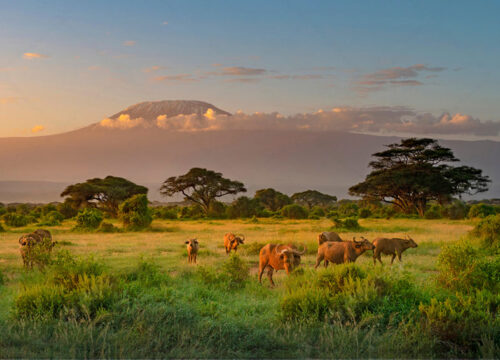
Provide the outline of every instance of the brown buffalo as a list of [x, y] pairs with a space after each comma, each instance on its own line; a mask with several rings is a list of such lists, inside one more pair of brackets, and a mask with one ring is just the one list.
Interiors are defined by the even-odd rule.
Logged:
[[353, 237], [353, 241], [335, 242], [330, 241], [322, 244], [318, 249], [317, 258], [315, 268], [317, 268], [324, 259], [324, 266], [327, 267], [329, 262], [336, 264], [355, 262], [356, 259], [367, 250], [372, 250], [376, 247], [366, 239], [362, 237], [362, 241], [357, 241]]
[[332, 241], [337, 242], [341, 242], [343, 241], [337, 233], [333, 232], [323, 232], [318, 235], [318, 244], [321, 245], [325, 242]]
[[229, 254], [232, 249], [236, 252], [239, 244], [244, 244], [245, 237], [242, 234], [241, 237], [236, 235], [232, 233], [226, 233], [224, 237], [224, 245], [226, 250], [226, 254]]
[[34, 258], [33, 254], [35, 247], [39, 247], [43, 240], [39, 235], [34, 233], [22, 235], [19, 239], [19, 244], [21, 245], [20, 252], [23, 262], [23, 264], [26, 268], [31, 269], [33, 268]]
[[273, 272], [284, 269], [287, 274], [299, 265], [301, 260], [301, 255], [305, 254], [305, 249], [301, 251], [296, 250], [292, 245], [283, 245], [267, 244], [260, 250], [259, 259], [259, 282], [261, 283], [262, 275], [267, 266], [267, 275], [272, 286], [275, 285], [272, 278]]
[[50, 231], [43, 229], [37, 229], [32, 233], [37, 235], [41, 238], [41, 242], [46, 249], [47, 249], [49, 253], [51, 252], [53, 247], [57, 244], [57, 241], [53, 241], [52, 235], [51, 235]]
[[190, 239], [185, 242], [186, 245], [187, 243], [188, 263], [192, 263], [193, 261], [196, 265], [197, 252], [198, 253], [199, 248], [199, 244], [197, 239]]
[[373, 255], [374, 266], [375, 265], [377, 258], [382, 265], [381, 254], [392, 255], [391, 266], [397, 254], [398, 259], [401, 263], [401, 256], [403, 252], [409, 248], [415, 248], [418, 246], [413, 239], [406, 235], [405, 234], [405, 239], [399, 238], [378, 238], [373, 241], [375, 248]]

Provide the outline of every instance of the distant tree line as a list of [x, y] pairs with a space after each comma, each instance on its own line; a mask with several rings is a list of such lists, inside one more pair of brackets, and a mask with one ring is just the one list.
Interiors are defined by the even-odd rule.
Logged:
[[6, 226], [19, 227], [34, 223], [47, 226], [57, 226], [65, 219], [76, 218], [76, 229], [96, 229], [108, 232], [117, 230], [104, 218], [120, 218], [125, 228], [131, 230], [139, 230], [149, 226], [153, 218], [168, 219], [214, 218], [224, 219], [269, 217], [299, 219], [328, 217], [333, 219], [374, 217], [379, 218], [406, 217], [462, 219], [466, 217], [485, 217], [499, 212], [499, 205], [482, 203], [470, 205], [461, 200], [462, 194], [472, 194], [487, 191], [490, 180], [481, 170], [466, 166], [451, 166], [458, 160], [450, 149], [441, 147], [436, 140], [409, 138], [398, 143], [387, 145], [387, 150], [373, 154], [374, 160], [369, 164], [372, 169], [364, 181], [351, 187], [349, 191], [351, 195], [359, 196], [362, 200], [343, 200], [337, 201], [337, 197], [314, 190], [306, 190], [289, 196], [273, 188], [258, 189], [253, 197], [241, 196], [227, 203], [228, 196], [234, 196], [247, 191], [242, 182], [225, 178], [222, 173], [202, 168], [193, 168], [185, 174], [167, 178], [159, 190], [167, 198], [181, 194], [188, 206], [150, 206], [147, 197], [147, 188], [120, 177], [111, 176], [90, 179], [84, 182], [68, 186], [60, 195], [66, 199], [62, 203], [33, 206], [22, 204], [11, 206], [0, 205], [0, 214]]

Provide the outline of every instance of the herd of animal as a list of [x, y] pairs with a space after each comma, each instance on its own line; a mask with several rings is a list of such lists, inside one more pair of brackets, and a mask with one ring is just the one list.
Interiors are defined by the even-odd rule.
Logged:
[[[330, 263], [337, 264], [355, 262], [357, 258], [367, 250], [373, 250], [373, 260], [375, 266], [377, 259], [382, 265], [381, 255], [392, 255], [391, 266], [397, 255], [399, 262], [403, 252], [409, 248], [414, 248], [418, 246], [413, 239], [407, 235], [403, 238], [386, 238], [380, 237], [371, 242], [363, 237], [358, 241], [354, 237], [352, 241], [343, 241], [336, 232], [322, 232], [318, 237], [318, 248], [315, 269], [323, 262], [325, 268]], [[263, 274], [266, 269], [270, 283], [274, 286], [274, 282], [272, 278], [274, 271], [285, 270], [287, 274], [300, 265], [301, 256], [305, 254], [306, 249], [298, 250], [293, 244], [267, 244], [261, 248], [259, 255], [259, 264], [258, 277], [261, 284]], [[39, 229], [32, 233], [23, 235], [18, 239], [21, 246], [20, 251], [24, 266], [31, 269], [36, 261], [35, 253], [50, 254], [57, 242], [53, 241], [51, 233], [47, 230]], [[232, 233], [226, 233], [224, 237], [224, 246], [227, 255], [232, 251], [237, 252], [238, 246], [243, 245], [246, 238], [242, 235], [238, 236]], [[200, 246], [197, 238], [184, 241], [187, 247], [188, 263], [196, 263]]]
[[[352, 241], [343, 241], [338, 234], [334, 232], [322, 232], [318, 237], [318, 249], [315, 267], [316, 269], [323, 261], [326, 268], [330, 262], [336, 264], [355, 262], [357, 258], [367, 250], [373, 250], [373, 260], [375, 266], [377, 259], [382, 265], [381, 255], [392, 255], [391, 264], [392, 265], [396, 255], [401, 262], [401, 256], [403, 252], [409, 248], [415, 248], [418, 246], [413, 239], [406, 235], [405, 238], [386, 238], [380, 237], [371, 242], [363, 237], [361, 241], [357, 241], [354, 237]], [[263, 272], [267, 269], [267, 275], [271, 284], [275, 286], [272, 276], [274, 271], [283, 270], [288, 274], [295, 268], [300, 265], [301, 257], [306, 252], [305, 248], [300, 251], [292, 244], [286, 245], [268, 244], [261, 248], [259, 255], [259, 268], [258, 273], [259, 281], [261, 284]], [[231, 232], [224, 235], [224, 245], [227, 255], [232, 251], [236, 252], [239, 245], [244, 243], [245, 236], [237, 236]], [[188, 263], [196, 262], [199, 245], [197, 238], [186, 241], [188, 257]]]

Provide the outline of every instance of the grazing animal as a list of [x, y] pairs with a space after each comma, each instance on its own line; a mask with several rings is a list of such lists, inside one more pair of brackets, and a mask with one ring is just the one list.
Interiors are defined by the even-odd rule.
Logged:
[[320, 246], [325, 242], [332, 241], [337, 242], [341, 242], [343, 241], [337, 233], [333, 232], [323, 232], [318, 235], [318, 243]]
[[366, 239], [362, 237], [362, 241], [357, 241], [353, 237], [353, 241], [337, 242], [328, 241], [322, 244], [318, 249], [318, 251], [315, 268], [317, 268], [324, 259], [324, 267], [326, 268], [329, 262], [336, 264], [355, 262], [357, 258], [367, 250], [372, 250], [376, 247]]
[[186, 245], [187, 243], [188, 263], [196, 263], [197, 254], [199, 249], [199, 244], [197, 239], [190, 239], [185, 242]]
[[301, 260], [301, 255], [305, 254], [306, 249], [299, 251], [292, 246], [288, 245], [283, 245], [267, 244], [260, 250], [259, 259], [259, 281], [261, 284], [262, 274], [267, 267], [267, 275], [272, 286], [275, 285], [272, 278], [273, 272], [284, 269], [287, 274], [299, 265]]
[[397, 238], [376, 238], [373, 242], [375, 249], [373, 253], [373, 257], [374, 265], [376, 265], [376, 259], [383, 265], [381, 258], [381, 254], [392, 255], [391, 266], [397, 254], [398, 259], [401, 263], [401, 256], [403, 252], [409, 248], [415, 248], [418, 246], [413, 239], [406, 235], [405, 234], [405, 239]]
[[226, 254], [229, 254], [232, 249], [236, 252], [239, 244], [244, 244], [245, 237], [242, 235], [239, 237], [232, 233], [226, 233], [224, 236], [224, 245], [226, 250]]
[[21, 245], [20, 252], [23, 262], [23, 264], [26, 268], [31, 269], [33, 268], [34, 259], [33, 252], [34, 248], [42, 243], [43, 239], [39, 235], [34, 233], [22, 235], [19, 239], [19, 244]]

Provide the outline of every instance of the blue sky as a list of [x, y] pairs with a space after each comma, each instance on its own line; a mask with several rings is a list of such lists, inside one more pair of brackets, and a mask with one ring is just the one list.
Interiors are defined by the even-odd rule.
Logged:
[[406, 106], [419, 113], [431, 113], [438, 119], [444, 113], [468, 115], [477, 122], [499, 121], [500, 60], [499, 25], [500, 2], [492, 1], [226, 1], [85, 1], [0, 1], [0, 136], [29, 136], [67, 131], [96, 122], [132, 104], [145, 100], [186, 99], [204, 100], [228, 111], [242, 110], [248, 113], [277, 111], [286, 115], [342, 106], [354, 107]]

